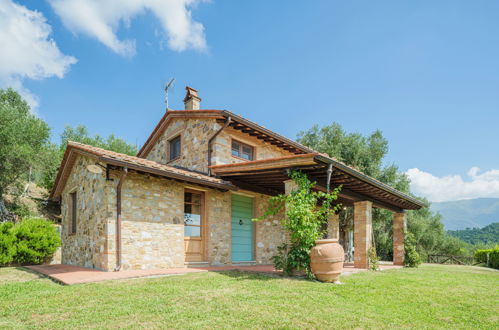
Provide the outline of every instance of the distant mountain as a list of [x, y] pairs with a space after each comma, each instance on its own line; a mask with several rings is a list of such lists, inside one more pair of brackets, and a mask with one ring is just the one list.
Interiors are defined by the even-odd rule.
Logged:
[[499, 198], [478, 198], [474, 199], [453, 201], [432, 203], [431, 208], [434, 211], [438, 211], [443, 217], [443, 222], [446, 230], [455, 230], [469, 228], [481, 228], [495, 222], [499, 222]]

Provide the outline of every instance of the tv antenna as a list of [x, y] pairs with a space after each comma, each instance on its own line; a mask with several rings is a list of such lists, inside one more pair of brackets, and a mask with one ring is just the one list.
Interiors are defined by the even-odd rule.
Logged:
[[168, 99], [168, 94], [169, 90], [172, 86], [172, 85], [175, 80], [175, 78], [173, 78], [166, 84], [165, 89], [165, 97], [166, 109], [168, 112], [169, 108]]

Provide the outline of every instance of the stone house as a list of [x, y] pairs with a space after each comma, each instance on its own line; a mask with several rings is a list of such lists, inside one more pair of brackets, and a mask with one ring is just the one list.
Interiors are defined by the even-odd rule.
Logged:
[[[110, 271], [207, 265], [248, 264], [270, 264], [277, 247], [286, 241], [286, 234], [281, 227], [279, 216], [255, 223], [250, 219], [262, 215], [270, 196], [291, 191], [293, 184], [286, 175], [289, 169], [300, 169], [317, 182], [317, 190], [343, 185], [338, 201], [345, 206], [354, 207], [354, 262], [356, 267], [367, 267], [367, 253], [372, 237], [372, 206], [393, 211], [394, 263], [402, 264], [404, 251], [403, 232], [405, 221], [404, 210], [422, 208], [421, 202], [396, 190], [337, 161], [282, 136], [231, 112], [223, 110], [201, 110], [198, 91], [186, 87], [185, 110], [169, 110], [164, 114], [146, 142], [135, 157], [69, 141], [50, 198], [61, 201], [62, 217], [62, 263]], [[338, 216], [329, 219], [328, 230], [329, 236], [338, 238]]]

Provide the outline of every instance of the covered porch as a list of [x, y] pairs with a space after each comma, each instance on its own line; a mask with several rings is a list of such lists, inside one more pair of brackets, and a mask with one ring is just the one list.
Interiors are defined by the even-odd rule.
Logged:
[[[403, 265], [404, 259], [404, 229], [406, 225], [406, 217], [405, 210], [414, 210], [425, 206], [422, 202], [372, 178], [342, 163], [318, 153], [308, 153], [277, 158], [222, 165], [210, 166], [211, 173], [222, 179], [229, 181], [239, 188], [269, 195], [288, 193], [293, 189], [293, 183], [289, 178], [289, 172], [293, 170], [299, 170], [308, 175], [309, 179], [316, 182], [316, 190], [328, 191], [341, 186], [338, 196], [338, 203], [345, 207], [353, 207], [353, 260], [355, 268], [364, 269], [368, 268], [368, 251], [373, 243], [372, 208], [380, 208], [388, 210], [393, 213], [393, 265]], [[328, 237], [340, 239], [339, 224], [339, 219], [337, 215], [328, 222]], [[344, 246], [346, 252], [350, 250], [348, 246]]]

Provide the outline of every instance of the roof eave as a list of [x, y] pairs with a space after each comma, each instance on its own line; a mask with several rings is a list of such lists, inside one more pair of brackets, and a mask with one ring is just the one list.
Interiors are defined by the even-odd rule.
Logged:
[[400, 198], [404, 199], [411, 203], [415, 204], [421, 208], [423, 207], [427, 207], [427, 205], [421, 201], [413, 197], [401, 192], [394, 188], [381, 182], [350, 167], [346, 165], [327, 157], [322, 155], [318, 155], [314, 157], [317, 161], [328, 164], [332, 164], [334, 168], [335, 167], [345, 172], [378, 188], [389, 192], [395, 195]]
[[154, 174], [160, 176], [173, 179], [179, 180], [210, 187], [225, 190], [238, 190], [238, 188], [229, 182], [219, 183], [213, 182], [200, 178], [196, 178], [181, 174], [153, 168], [148, 167], [126, 162], [103, 156], [98, 157], [98, 159], [103, 162], [107, 164], [122, 167], [128, 167], [126, 168], [146, 173]]
[[231, 112], [227, 110], [222, 110], [222, 115], [226, 118], [230, 117], [234, 121], [239, 122], [263, 133], [283, 142], [295, 148], [300, 150], [305, 153], [317, 153], [316, 151], [309, 148], [303, 145], [285, 137], [274, 132], [268, 129], [253, 122]]
[[81, 149], [69, 142], [67, 147], [57, 174], [55, 182], [49, 197], [50, 200], [58, 200], [62, 191], [61, 184], [65, 184], [63, 178], [66, 171], [71, 171], [72, 167], [68, 168], [68, 164], [72, 158], [81, 155], [94, 158], [96, 161], [100, 161], [106, 164], [129, 168], [135, 170], [160, 176], [167, 178], [191, 183], [222, 190], [239, 190], [236, 186], [229, 182], [218, 183], [203, 179], [172, 172], [131, 163], [92, 153]]

